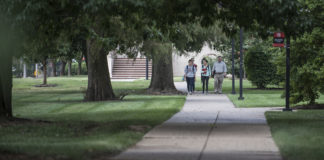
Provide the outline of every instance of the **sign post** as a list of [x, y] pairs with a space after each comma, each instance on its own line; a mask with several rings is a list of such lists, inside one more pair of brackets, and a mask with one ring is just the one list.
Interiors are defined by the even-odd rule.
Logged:
[[149, 78], [148, 79], [149, 73], [149, 61], [147, 57], [146, 58], [146, 75], [145, 79], [148, 80]]
[[282, 110], [285, 111], [292, 111], [292, 109], [290, 107], [290, 100], [289, 102], [290, 96], [290, 38], [288, 35], [286, 43], [286, 88], [285, 86], [286, 90], [286, 97], [285, 95], [286, 101], [286, 105], [284, 109]]
[[286, 45], [284, 44], [285, 34], [282, 32], [275, 32], [273, 38], [273, 46], [276, 47], [283, 47]]
[[[290, 95], [290, 36], [287, 36], [286, 47], [286, 82], [285, 91], [286, 93], [285, 98], [285, 102], [286, 104], [284, 109], [282, 110], [285, 111], [292, 111], [292, 109], [290, 107], [290, 101], [289, 103]], [[283, 32], [275, 32], [273, 38], [273, 46], [276, 47], [285, 47], [284, 43], [285, 35]]]
[[240, 31], [240, 82], [239, 86], [240, 84], [240, 89], [239, 93], [240, 95], [238, 99], [239, 100], [244, 100], [243, 93], [243, 28], [241, 28]]

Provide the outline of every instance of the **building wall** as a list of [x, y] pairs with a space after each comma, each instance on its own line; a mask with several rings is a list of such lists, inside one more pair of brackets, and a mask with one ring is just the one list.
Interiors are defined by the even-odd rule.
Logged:
[[109, 53], [107, 57], [108, 65], [108, 66], [110, 77], [112, 77], [112, 74], [114, 62], [114, 55], [115, 54], [111, 53], [110, 54]]

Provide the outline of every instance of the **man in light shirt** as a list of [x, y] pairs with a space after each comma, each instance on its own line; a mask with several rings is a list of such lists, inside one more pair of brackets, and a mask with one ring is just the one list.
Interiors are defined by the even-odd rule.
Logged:
[[220, 56], [218, 56], [218, 61], [214, 63], [212, 70], [212, 71], [214, 78], [214, 90], [216, 94], [218, 94], [216, 93], [222, 94], [222, 86], [223, 80], [226, 75], [227, 69], [226, 64], [222, 61], [222, 57]]

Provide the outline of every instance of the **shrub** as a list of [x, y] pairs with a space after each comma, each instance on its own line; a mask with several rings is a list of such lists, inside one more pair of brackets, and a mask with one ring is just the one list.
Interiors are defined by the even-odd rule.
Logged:
[[323, 43], [319, 43], [324, 41], [324, 29], [319, 28], [315, 28], [311, 33], [306, 33], [303, 37], [299, 38], [294, 42], [293, 40], [291, 54], [292, 52], [291, 61], [291, 102], [296, 103], [306, 101], [310, 104], [315, 104], [315, 100], [319, 98], [320, 93], [324, 94], [324, 48]]
[[278, 81], [278, 78], [276, 66], [271, 62], [271, 55], [261, 51], [255, 51], [255, 49], [252, 49], [245, 54], [244, 64], [247, 77], [247, 79], [251, 81], [253, 85], [257, 85], [257, 88], [264, 89], [268, 85]]

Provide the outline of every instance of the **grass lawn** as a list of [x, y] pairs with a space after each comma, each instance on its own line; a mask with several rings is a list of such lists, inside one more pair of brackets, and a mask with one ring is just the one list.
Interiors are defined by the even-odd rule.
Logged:
[[[270, 86], [274, 89], [268, 90], [266, 90], [256, 89], [256, 87], [252, 85], [250, 81], [246, 80], [243, 81], [243, 94], [244, 100], [238, 100], [239, 94], [239, 80], [236, 80], [235, 83], [236, 94], [231, 94], [232, 88], [232, 81], [229, 79], [224, 79], [223, 86], [223, 93], [227, 95], [234, 104], [238, 107], [284, 107], [285, 105], [285, 99], [280, 97], [282, 94], [284, 90], [280, 89], [276, 86]], [[195, 83], [197, 92], [198, 91], [202, 91], [202, 84], [200, 80], [200, 78], [198, 78]], [[214, 85], [214, 79], [209, 79], [209, 91], [213, 93]], [[319, 99], [316, 100], [317, 103], [324, 103], [324, 95], [321, 95]], [[306, 103], [300, 103], [296, 105], [301, 105]]]
[[181, 77], [177, 76], [179, 77], [174, 77], [174, 82], [182, 82], [183, 81], [183, 77]]
[[[15, 117], [39, 120], [44, 120], [50, 122], [31, 122], [27, 121], [19, 123], [0, 123], [0, 152], [8, 152], [11, 154], [26, 154], [43, 158], [49, 156], [57, 159], [61, 158], [74, 159], [86, 159], [97, 156], [110, 156], [116, 154], [139, 141], [146, 132], [156, 125], [160, 124], [169, 118], [175, 113], [179, 111], [185, 102], [185, 96], [170, 96], [130, 95], [125, 97], [123, 101], [87, 102], [82, 102], [84, 94], [82, 92], [86, 89], [87, 81], [87, 77], [74, 77], [70, 78], [48, 78], [49, 84], [57, 84], [57, 87], [49, 88], [39, 88], [33, 87], [33, 85], [40, 84], [41, 80], [29, 79], [14, 79], [13, 94], [13, 109]], [[149, 86], [149, 81], [140, 80], [133, 82], [113, 82], [113, 88], [118, 92], [140, 92]]]
[[291, 160], [322, 160], [324, 156], [324, 133], [324, 110], [299, 110], [296, 112], [266, 112], [266, 116], [269, 124], [271, 128], [271, 132], [274, 139], [279, 148], [282, 155], [284, 159]]
[[[32, 86], [40, 84], [42, 83], [42, 79], [35, 79], [31, 78], [23, 79], [14, 78], [13, 81], [14, 85], [13, 88], [13, 92], [16, 93], [36, 92], [40, 92], [45, 91], [46, 93], [49, 89], [52, 93], [54, 91], [60, 93], [78, 93], [78, 95], [81, 91], [83, 93], [86, 91], [87, 87], [87, 83], [88, 79], [87, 76], [77, 76], [73, 77], [56, 77], [54, 78], [52, 77], [48, 79], [48, 84], [56, 84], [59, 86], [55, 87], [46, 89], [34, 87]], [[118, 94], [122, 92], [137, 93], [142, 93], [144, 89], [148, 88], [150, 81], [151, 80], [146, 80], [140, 79], [142, 80], [137, 80], [133, 82], [112, 82], [112, 85], [115, 93]]]

